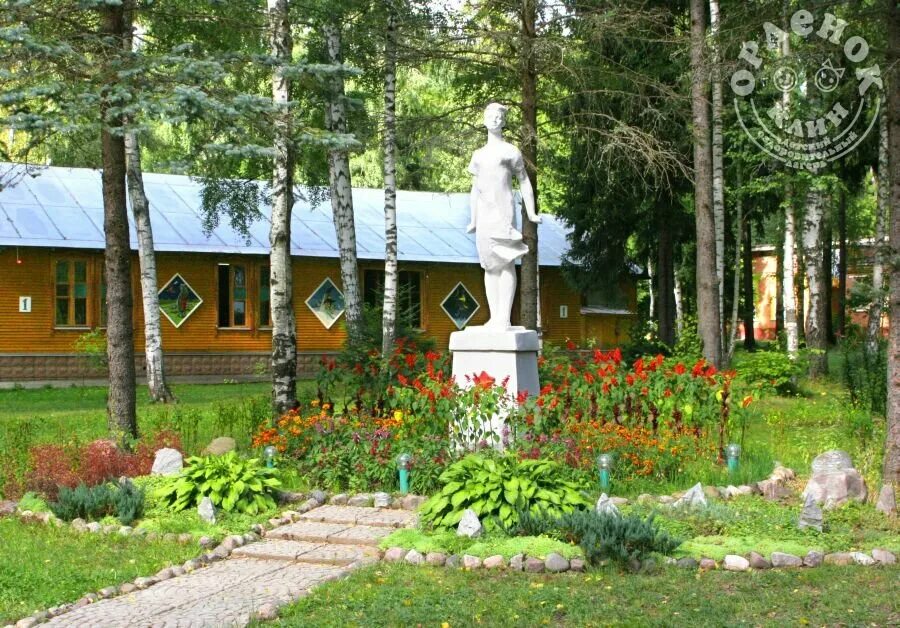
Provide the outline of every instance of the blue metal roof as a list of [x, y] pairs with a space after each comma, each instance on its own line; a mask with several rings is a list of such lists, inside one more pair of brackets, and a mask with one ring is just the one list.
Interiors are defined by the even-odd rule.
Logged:
[[[27, 174], [22, 173], [23, 165], [0, 164], [4, 179], [15, 183], [0, 190], [0, 246], [52, 247], [104, 249], [101, 175], [99, 170], [55, 167], [30, 168]], [[270, 206], [260, 207], [263, 217], [251, 224], [249, 239], [231, 228], [226, 219], [207, 235], [203, 230], [200, 206], [201, 183], [186, 176], [144, 173], [144, 184], [149, 203], [156, 251], [252, 254], [268, 254]], [[474, 234], [464, 233], [469, 220], [469, 194], [399, 191], [397, 200], [398, 226], [398, 258], [403, 261], [478, 263]], [[292, 255], [315, 257], [339, 257], [329, 201], [314, 207], [298, 191], [292, 217]], [[383, 189], [355, 188], [353, 194], [358, 253], [360, 259], [384, 259]], [[561, 221], [545, 213], [539, 229], [540, 265], [559, 266], [563, 255], [568, 249], [567, 229]], [[136, 236], [129, 207], [129, 218], [132, 248], [136, 248]], [[9, 177], [17, 168], [22, 176]]]

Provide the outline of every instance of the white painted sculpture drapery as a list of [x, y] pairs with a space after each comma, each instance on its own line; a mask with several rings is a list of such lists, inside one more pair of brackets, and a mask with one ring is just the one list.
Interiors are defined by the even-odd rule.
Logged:
[[515, 225], [516, 207], [512, 179], [514, 174], [518, 180], [521, 195], [528, 219], [537, 223], [542, 221], [535, 211], [534, 193], [525, 169], [523, 157], [518, 148], [502, 139], [507, 107], [492, 102], [484, 111], [484, 124], [488, 132], [487, 144], [473, 153], [468, 170], [474, 176], [470, 198], [471, 221], [467, 228], [468, 233], [475, 232], [479, 260], [485, 273], [485, 286], [490, 318], [485, 327], [503, 330], [511, 328], [511, 311], [516, 288], [515, 261], [529, 251]]

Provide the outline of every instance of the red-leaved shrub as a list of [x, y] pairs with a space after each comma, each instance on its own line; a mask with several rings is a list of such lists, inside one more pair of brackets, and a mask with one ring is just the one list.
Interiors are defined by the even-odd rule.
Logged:
[[26, 488], [44, 495], [50, 499], [56, 499], [59, 487], [64, 486], [74, 488], [80, 481], [78, 475], [74, 470], [73, 460], [70, 452], [63, 446], [51, 444], [33, 446], [29, 451], [30, 465], [26, 477]]
[[96, 440], [85, 445], [80, 452], [78, 474], [80, 480], [89, 486], [94, 486], [125, 475], [131, 466], [131, 459], [133, 454], [121, 451], [113, 441], [107, 440]]

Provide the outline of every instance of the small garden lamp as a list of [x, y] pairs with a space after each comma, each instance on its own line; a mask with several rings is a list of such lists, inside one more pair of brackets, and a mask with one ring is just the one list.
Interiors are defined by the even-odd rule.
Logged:
[[608, 453], [603, 453], [598, 456], [597, 461], [601, 488], [604, 492], [609, 490], [611, 469], [613, 464], [613, 456]]
[[272, 445], [268, 445], [270, 446], [265, 447], [263, 451], [266, 465], [267, 468], [274, 468], [275, 464], [276, 448]]
[[739, 459], [741, 452], [740, 444], [732, 443], [726, 446], [726, 452], [727, 466], [730, 473], [733, 473], [737, 471], [739, 463]]
[[409, 473], [412, 457], [409, 453], [402, 453], [397, 458], [397, 466], [399, 474], [400, 492], [405, 495], [409, 492]]

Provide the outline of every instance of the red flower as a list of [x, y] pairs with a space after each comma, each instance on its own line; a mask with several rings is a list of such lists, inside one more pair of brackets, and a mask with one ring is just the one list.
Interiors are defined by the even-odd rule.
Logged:
[[664, 397], [666, 397], [667, 398], [672, 396], [672, 392], [671, 390], [667, 388], [664, 392]]
[[634, 384], [635, 379], [632, 374], [627, 374], [625, 378], [626, 382], [629, 386]]
[[679, 375], [683, 375], [686, 371], [686, 368], [684, 364], [679, 362], [675, 367], [675, 373]]
[[621, 351], [619, 348], [615, 348], [612, 353], [612, 357], [613, 361], [617, 364], [621, 363], [622, 359], [622, 356]]
[[433, 351], [428, 351], [425, 356], [427, 361], [432, 362], [440, 358], [440, 354]]
[[405, 386], [408, 385], [408, 378], [406, 377], [402, 374], [397, 374], [397, 378], [400, 384]]
[[496, 380], [484, 371], [483, 371], [472, 380], [478, 386], [487, 389], [493, 386]]
[[529, 395], [529, 391], [526, 389], [518, 392], [516, 399], [517, 403], [521, 405], [525, 403]]
[[415, 367], [416, 363], [416, 359], [417, 359], [415, 354], [410, 353], [405, 356], [405, 360], [407, 365], [411, 369]]
[[566, 342], [566, 348], [571, 351], [573, 351], [577, 348], [575, 343], [569, 339], [567, 337]]

